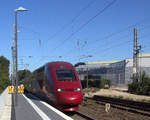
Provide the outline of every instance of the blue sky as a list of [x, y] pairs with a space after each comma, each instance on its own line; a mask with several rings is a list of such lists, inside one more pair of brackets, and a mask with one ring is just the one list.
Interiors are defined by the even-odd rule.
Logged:
[[[139, 44], [142, 45], [142, 53], [150, 53], [150, 13], [149, 15], [150, 7], [150, 0], [117, 0], [108, 8], [100, 14], [96, 15], [109, 4], [114, 0], [2, 0], [0, 3], [0, 31], [1, 33], [0, 56], [2, 55], [6, 57], [11, 61], [11, 51], [13, 32], [13, 25], [15, 22], [14, 14], [14, 10], [21, 6], [30, 10], [26, 12], [19, 12], [18, 17], [18, 59], [19, 69], [30, 69], [31, 71], [35, 69], [49, 61], [59, 61], [61, 60], [70, 62], [74, 64], [80, 61], [94, 61], [115, 60], [127, 58], [131, 58], [133, 55], [133, 28], [137, 26], [138, 32]], [[85, 56], [88, 56], [91, 55], [91, 58], [85, 58]], [[23, 63], [24, 65], [19, 65]], [[98, 15], [95, 17], [93, 16]]]

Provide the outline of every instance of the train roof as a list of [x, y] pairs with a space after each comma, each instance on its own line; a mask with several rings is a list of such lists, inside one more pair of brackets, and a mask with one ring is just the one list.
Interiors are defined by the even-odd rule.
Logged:
[[55, 61], [53, 62], [49, 62], [40, 67], [33, 71], [33, 72], [37, 71], [41, 69], [45, 69], [43, 68], [47, 65], [49, 66], [60, 65], [68, 65], [66, 66], [70, 65], [68, 66], [73, 66], [71, 63], [62, 61]]
[[46, 64], [70, 64], [73, 65], [71, 63], [62, 61], [55, 61], [53, 62], [49, 62]]
[[71, 63], [62, 61], [58, 61], [54, 62], [49, 62], [45, 65], [51, 66], [58, 65], [68, 65], [66, 66], [70, 65], [68, 66], [73, 66]]

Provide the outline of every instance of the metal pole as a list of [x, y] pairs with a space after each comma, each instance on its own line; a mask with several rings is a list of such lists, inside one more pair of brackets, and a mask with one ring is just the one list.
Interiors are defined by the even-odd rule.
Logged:
[[13, 74], [14, 76], [13, 71], [13, 65], [14, 67], [13, 59], [14, 55], [13, 57], [13, 46], [11, 47], [12, 53], [12, 63], [11, 76], [11, 85], [13, 85]]
[[15, 50], [15, 24], [13, 24], [13, 39], [12, 52], [12, 61], [13, 59], [12, 64], [13, 62], [12, 71], [12, 85], [15, 86], [15, 52], [14, 54]]
[[87, 64], [87, 86], [86, 84], [87, 88], [87, 95], [88, 93], [88, 61]]
[[137, 70], [138, 72], [137, 68], [138, 70], [137, 57], [138, 53], [136, 52], [138, 51], [137, 48], [137, 30], [138, 29], [134, 28], [134, 40], [133, 53], [133, 70], [134, 82], [137, 81], [137, 73], [138, 75]]
[[15, 12], [15, 76], [16, 74], [15, 78], [16, 82], [15, 81], [16, 88], [15, 101], [16, 106], [17, 106], [18, 100], [18, 72], [17, 74], [18, 70], [18, 59], [17, 61], [18, 57], [18, 50], [17, 52], [18, 47], [17, 43], [18, 41], [16, 40], [18, 40], [17, 36], [18, 38], [17, 34], [18, 36], [17, 23], [17, 9]]
[[141, 81], [141, 65], [142, 61], [141, 63], [142, 57], [142, 53], [140, 56], [140, 51], [142, 47], [141, 46], [140, 44], [138, 47], [138, 53], [137, 57], [138, 61], [137, 60], [138, 66], [138, 81]]
[[136, 46], [135, 45], [136, 49], [136, 78], [138, 81], [138, 76], [139, 74], [138, 75], [139, 70], [137, 69], [139, 69], [138, 65], [139, 67], [138, 61], [138, 57], [139, 53], [138, 46], [137, 33], [137, 29], [135, 29], [135, 40], [136, 44], [135, 42]]

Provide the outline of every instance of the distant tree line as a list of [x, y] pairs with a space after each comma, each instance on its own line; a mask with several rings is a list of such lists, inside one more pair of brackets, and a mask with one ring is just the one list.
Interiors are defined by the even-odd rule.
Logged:
[[130, 78], [134, 81], [132, 83], [128, 85], [128, 91], [132, 93], [144, 95], [150, 95], [150, 77], [147, 76], [145, 72], [143, 72], [142, 75], [141, 75], [139, 80], [136, 78], [134, 77]]
[[5, 88], [10, 84], [9, 73], [9, 60], [4, 57], [5, 56], [0, 56], [0, 93], [2, 93]]
[[23, 70], [19, 70], [18, 73], [18, 80], [19, 84], [23, 84], [24, 80], [30, 76], [31, 74], [30, 70], [25, 69]]
[[[0, 56], [0, 94], [3, 92], [6, 87], [9, 87], [7, 86], [11, 84], [11, 81], [10, 83], [11, 80], [9, 78], [9, 64], [10, 64], [9, 60], [7, 60], [4, 56]], [[23, 80], [31, 75], [31, 72], [28, 70], [19, 70], [18, 73], [18, 80], [19, 84], [23, 83]]]
[[83, 62], [79, 62], [75, 64], [74, 67], [77, 67], [81, 65], [87, 65]]

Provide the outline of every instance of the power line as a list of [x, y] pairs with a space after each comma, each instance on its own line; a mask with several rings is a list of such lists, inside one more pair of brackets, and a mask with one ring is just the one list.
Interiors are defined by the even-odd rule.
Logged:
[[[129, 37], [129, 35], [130, 33], [126, 35], [123, 36], [117, 39], [114, 40], [120, 40], [124, 38], [126, 38]], [[144, 30], [150, 27], [150, 25], [147, 25], [147, 26], [143, 27], [141, 29], [139, 29], [139, 31]], [[106, 45], [108, 41], [110, 41], [111, 39], [100, 39], [102, 40], [105, 41]], [[72, 53], [74, 51], [74, 49], [70, 50], [66, 53], [68, 55], [69, 53]], [[90, 50], [88, 49], [89, 51], [93, 51], [97, 49], [93, 48]], [[104, 44], [103, 45], [101, 45], [101, 48], [106, 46]], [[96, 44], [97, 46], [99, 46], [99, 44]], [[119, 33], [118, 31], [116, 35]], [[107, 36], [103, 38], [107, 38]], [[113, 37], [115, 35], [114, 33]], [[137, 22], [138, 24], [139, 22]], [[132, 26], [131, 24], [130, 26]], [[95, 43], [94, 41], [93, 43]], [[91, 46], [91, 43], [90, 43]], [[124, 30], [125, 30], [125, 29]], [[109, 35], [108, 36], [109, 36]], [[112, 36], [111, 36], [112, 37]], [[104, 43], [104, 42], [103, 42]], [[93, 45], [93, 44], [92, 44]]]
[[[119, 47], [123, 45], [125, 45], [125, 43], [129, 43], [134, 41], [129, 40], [127, 41], [125, 41], [118, 44], [113, 45], [107, 48], [100, 50], [104, 52], [103, 53], [110, 50], [115, 47]], [[149, 34], [145, 34], [144, 36], [138, 38], [139, 40], [146, 37], [150, 35], [150, 32]], [[100, 51], [96, 51], [96, 52], [93, 53], [95, 54]]]
[[[99, 51], [98, 51], [95, 51], [95, 52], [91, 54], [91, 55], [95, 56], [93, 55], [97, 53], [98, 54], [98, 52], [100, 53], [99, 54], [104, 54], [105, 53], [106, 55], [106, 52], [113, 49], [114, 48], [120, 47], [126, 44], [134, 42], [131, 40], [126, 40], [128, 41], [124, 41], [120, 43], [118, 43], [103, 49]], [[141, 37], [138, 38], [139, 40], [149, 36], [150, 34], [150, 33], [148, 34], [146, 34]], [[78, 60], [78, 59], [79, 58], [75, 59]], [[121, 40], [121, 39], [120, 38], [120, 40]], [[101, 51], [103, 52], [100, 52]], [[80, 56], [79, 55], [79, 57], [80, 57]]]
[[111, 6], [117, 1], [115, 0], [114, 0], [111, 2], [102, 9], [100, 9], [100, 11], [86, 22], [87, 23], [82, 24], [76, 31], [71, 34], [57, 46], [55, 47], [53, 51], [54, 51], [61, 46], [67, 42], [72, 36], [80, 31], [94, 19], [101, 14], [107, 9]]
[[39, 37], [40, 35], [40, 33], [30, 28], [22, 26], [17, 27], [20, 28], [22, 28], [27, 30], [33, 33], [38, 35]]
[[77, 18], [79, 18], [83, 12], [91, 6], [96, 0], [93, 0], [91, 1], [84, 7], [79, 11], [77, 15], [76, 15], [72, 18], [71, 22], [67, 23], [66, 25], [62, 26], [60, 30], [53, 34], [48, 40], [55, 38], [57, 35], [58, 37], [58, 33], [59, 34], [63, 31], [69, 26], [75, 22]]
[[149, 19], [150, 18], [146, 18], [142, 19], [141, 21], [139, 21], [132, 25], [130, 25], [127, 27], [122, 29], [117, 32], [115, 32], [111, 34], [110, 34], [107, 36], [106, 36], [103, 38], [95, 40], [93, 43], [93, 40], [91, 44], [90, 42], [90, 45], [94, 43], [96, 43], [102, 40], [105, 40], [119, 34], [127, 30], [131, 29], [136, 26], [140, 24], [142, 24], [140, 23]]
[[[117, 40], [117, 41], [122, 39], [125, 38], [129, 37], [129, 35], [130, 33], [126, 35], [121, 37], [118, 39]], [[146, 29], [150, 27], [150, 25], [147, 26], [140, 29], [139, 30], [139, 31], [142, 30]], [[108, 41], [106, 43], [106, 39], [105, 41], [106, 45]], [[100, 47], [102, 47], [106, 46], [104, 45], [102, 46]], [[116, 39], [115, 38], [115, 40], [116, 40]], [[97, 45], [97, 44], [96, 43], [96, 45]]]
[[[34, 62], [34, 64], [30, 65], [30, 67], [34, 67], [38, 65], [39, 65], [39, 62], [44, 61], [50, 59], [52, 60], [54, 57], [56, 58], [57, 57], [57, 60], [60, 61], [58, 59], [61, 59], [63, 57], [64, 59], [64, 56], [42, 56], [38, 56], [41, 57], [40, 59]], [[43, 64], [45, 64], [44, 62]], [[42, 65], [40, 65], [40, 66], [41, 66]]]
[[[107, 40], [107, 43], [109, 39], [107, 38], [110, 38], [123, 32], [136, 26], [140, 24], [142, 23], [140, 22], [143, 22], [149, 19], [149, 17], [147, 18], [145, 18], [139, 21], [132, 25], [130, 25], [127, 27], [122, 29], [117, 32], [115, 32], [111, 34], [108, 34], [110, 35], [103, 37], [105, 38], [95, 40], [94, 42], [92, 39], [92, 43], [88, 43], [91, 45], [93, 45], [98, 42], [103, 40], [104, 41], [105, 39], [105, 43]], [[148, 27], [149, 29], [150, 25], [148, 25], [148, 26], [141, 29], [139, 30], [142, 30]], [[72, 53], [73, 49], [72, 51], [69, 51], [68, 54], [71, 53]], [[129, 35], [124, 36], [126, 37]], [[97, 43], [96, 45], [98, 45]]]
[[29, 41], [33, 40], [37, 40], [39, 42], [37, 42], [39, 45], [40, 48], [42, 44], [42, 42], [40, 38], [40, 32], [38, 32], [30, 28], [22, 26], [19, 26], [20, 29], [22, 29], [22, 28], [27, 30], [37, 35], [37, 38], [32, 38], [34, 39], [31, 38], [27, 39], [29, 38], [21, 39], [22, 40], [31, 40]]

